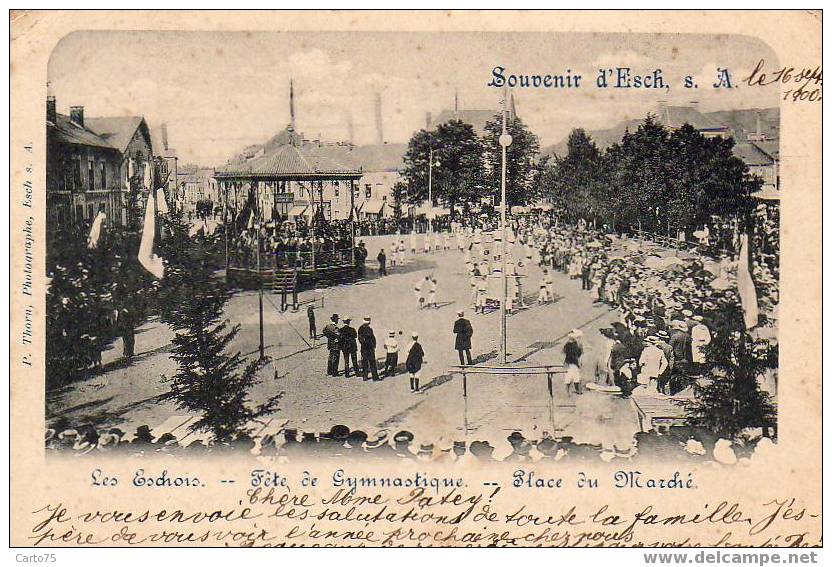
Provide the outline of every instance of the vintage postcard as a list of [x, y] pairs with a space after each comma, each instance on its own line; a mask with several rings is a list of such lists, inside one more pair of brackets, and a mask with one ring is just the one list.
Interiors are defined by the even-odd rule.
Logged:
[[[11, 11], [11, 544], [18, 547], [341, 546], [394, 547], [820, 547], [821, 532], [821, 11], [567, 12], [329, 12], [27, 11]], [[816, 551], [784, 548], [758, 560], [811, 564]]]

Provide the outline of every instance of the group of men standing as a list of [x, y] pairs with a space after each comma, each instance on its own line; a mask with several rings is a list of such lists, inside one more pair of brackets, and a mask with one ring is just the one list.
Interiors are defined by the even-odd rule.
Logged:
[[[371, 317], [365, 317], [361, 326], [356, 330], [352, 325], [351, 317], [333, 314], [322, 332], [327, 341], [328, 357], [327, 376], [338, 376], [341, 357], [344, 361], [344, 377], [350, 377], [352, 371], [356, 376], [360, 375], [366, 380], [381, 381], [376, 356], [377, 340], [371, 324]], [[464, 311], [460, 310], [453, 327], [455, 338], [455, 349], [458, 353], [460, 365], [472, 365], [471, 344], [473, 328], [469, 320], [464, 317]], [[418, 333], [414, 331], [411, 335], [411, 342], [407, 347], [406, 370], [410, 375], [411, 392], [420, 392], [421, 369], [424, 362], [424, 350], [418, 339]], [[386, 355], [383, 377], [394, 376], [397, 370], [399, 347], [395, 331], [389, 331], [383, 346]], [[360, 353], [360, 371], [359, 368], [359, 351]]]
[[[339, 373], [339, 363], [342, 353], [344, 361], [344, 377], [349, 377], [351, 368], [356, 376], [361, 374], [364, 380], [372, 379], [376, 381], [380, 380], [375, 352], [377, 345], [377, 341], [371, 325], [371, 317], [365, 317], [361, 326], [356, 330], [352, 325], [351, 317], [347, 316], [341, 319], [338, 314], [333, 314], [329, 323], [323, 328], [322, 333], [327, 340], [328, 356], [327, 375], [336, 377]], [[359, 349], [361, 354], [361, 368], [359, 371], [359, 362], [358, 355]]]

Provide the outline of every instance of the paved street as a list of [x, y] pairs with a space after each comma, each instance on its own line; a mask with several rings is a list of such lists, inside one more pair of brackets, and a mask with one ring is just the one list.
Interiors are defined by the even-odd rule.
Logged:
[[[265, 339], [268, 354], [274, 360], [261, 371], [263, 382], [251, 392], [255, 402], [281, 390], [285, 395], [268, 429], [284, 424], [306, 431], [327, 431], [335, 423], [363, 429], [409, 429], [418, 435], [427, 430], [459, 438], [464, 431], [465, 415], [461, 376], [448, 374], [449, 366], [458, 363], [451, 330], [459, 308], [464, 308], [474, 327], [473, 353], [478, 363], [496, 363], [499, 333], [499, 311], [476, 316], [470, 306], [469, 285], [461, 255], [457, 250], [409, 256], [406, 266], [391, 268], [389, 277], [377, 279], [375, 257], [380, 246], [390, 249], [391, 237], [362, 237], [369, 250], [368, 279], [357, 284], [304, 292], [300, 300], [318, 299], [317, 324], [320, 332], [331, 313], [350, 314], [355, 327], [369, 314], [380, 346], [389, 330], [396, 330], [400, 345], [400, 364], [404, 361], [411, 331], [418, 331], [427, 356], [422, 375], [423, 394], [410, 393], [407, 373], [379, 382], [365, 382], [358, 378], [326, 378], [326, 348], [322, 341], [309, 341], [306, 312], [280, 314], [277, 296], [265, 296]], [[577, 441], [626, 448], [638, 426], [629, 401], [589, 391], [580, 396], [567, 395], [561, 376], [555, 376], [553, 420], [550, 416], [545, 376], [511, 376], [479, 375], [469, 377], [467, 406], [468, 436], [486, 435], [518, 429], [535, 438], [554, 429], [557, 436], [570, 435]], [[154, 427], [181, 413], [171, 404], [160, 403], [157, 398], [167, 390], [162, 377], [176, 372], [170, 353], [171, 330], [157, 322], [149, 322], [136, 334], [136, 359], [128, 366], [120, 360], [121, 344], [104, 353], [104, 373], [56, 392], [47, 402], [48, 423], [63, 419], [72, 424], [116, 425], [131, 433], [141, 423]], [[575, 326], [584, 330], [584, 378], [589, 381], [600, 346], [598, 329], [616, 319], [616, 313], [592, 302], [592, 294], [580, 290], [580, 282], [556, 272], [555, 286], [558, 299], [553, 305], [534, 306], [508, 318], [510, 360], [522, 364], [561, 364], [561, 343]], [[242, 327], [232, 347], [255, 357], [258, 343], [257, 293], [241, 291], [227, 303], [227, 316]], [[431, 272], [438, 278], [438, 309], [418, 310], [413, 290], [415, 283]], [[532, 267], [524, 291], [531, 304], [541, 277], [540, 269]], [[379, 345], [378, 358], [384, 357]]]

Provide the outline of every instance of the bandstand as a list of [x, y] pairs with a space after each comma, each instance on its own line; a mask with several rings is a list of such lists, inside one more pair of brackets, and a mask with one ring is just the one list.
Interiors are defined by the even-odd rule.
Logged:
[[[362, 174], [361, 170], [340, 163], [335, 148], [304, 143], [287, 128], [289, 142], [266, 150], [260, 155], [240, 163], [233, 163], [216, 171], [215, 175], [226, 218], [226, 278], [231, 283], [245, 288], [272, 287], [277, 291], [294, 291], [299, 287], [353, 280], [356, 274], [354, 245], [355, 237], [353, 224], [355, 187]], [[349, 194], [349, 219], [333, 220], [333, 203]]]

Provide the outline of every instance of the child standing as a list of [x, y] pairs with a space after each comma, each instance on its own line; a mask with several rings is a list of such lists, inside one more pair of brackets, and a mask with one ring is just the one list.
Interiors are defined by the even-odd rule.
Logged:
[[420, 388], [420, 378], [421, 370], [424, 360], [424, 352], [421, 345], [418, 341], [418, 333], [414, 331], [411, 336], [412, 340], [408, 348], [408, 353], [406, 361], [406, 369], [410, 376], [410, 384], [411, 392], [418, 393]]
[[386, 355], [384, 374], [385, 377], [393, 376], [395, 374], [398, 363], [398, 357], [399, 347], [398, 342], [395, 337], [395, 331], [392, 330], [388, 332], [388, 336], [384, 343], [384, 347]]

